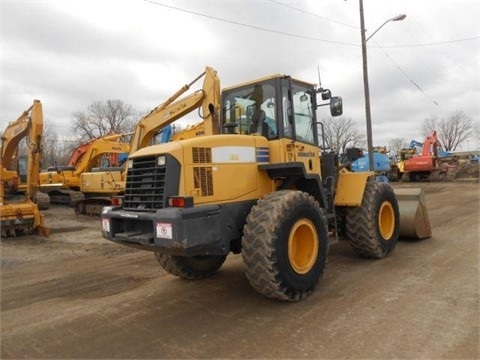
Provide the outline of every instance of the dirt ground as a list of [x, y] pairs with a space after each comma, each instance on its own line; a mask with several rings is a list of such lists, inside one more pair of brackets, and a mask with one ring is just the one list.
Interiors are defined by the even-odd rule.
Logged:
[[73, 210], [55, 206], [45, 211], [47, 225], [52, 233], [48, 239], [35, 235], [1, 240], [1, 358], [78, 359], [154, 358], [187, 359], [214, 358], [249, 358], [332, 359], [360, 358], [453, 359], [480, 359], [479, 323], [479, 218], [479, 181], [457, 181], [443, 183], [392, 184], [396, 186], [424, 187], [433, 234], [429, 240], [400, 242], [393, 254], [382, 260], [367, 260], [356, 257], [346, 241], [332, 246], [324, 276], [312, 296], [298, 303], [284, 303], [264, 298], [251, 288], [245, 276], [241, 256], [232, 254], [216, 276], [196, 282], [182, 280], [163, 272], [151, 253], [115, 245], [101, 238], [99, 219], [73, 215]]

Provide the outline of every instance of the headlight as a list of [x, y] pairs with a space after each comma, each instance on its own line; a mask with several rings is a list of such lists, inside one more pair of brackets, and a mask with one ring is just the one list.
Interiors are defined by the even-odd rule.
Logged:
[[133, 166], [133, 160], [129, 159], [126, 164], [127, 169], [131, 169]]
[[166, 157], [165, 155], [161, 155], [157, 157], [157, 166], [165, 166], [166, 162]]
[[104, 232], [110, 232], [110, 223], [109, 219], [103, 218], [102, 221], [102, 228]]

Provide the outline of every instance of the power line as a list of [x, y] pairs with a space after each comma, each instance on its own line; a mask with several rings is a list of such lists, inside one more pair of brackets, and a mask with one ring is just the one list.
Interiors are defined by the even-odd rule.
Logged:
[[335, 20], [321, 16], [317, 14], [298, 8], [286, 4], [279, 1], [273, 0], [269, 0], [274, 3], [294, 10], [300, 12], [313, 16], [317, 17], [330, 22], [341, 25], [358, 30], [359, 30], [359, 27], [355, 26]]
[[421, 92], [427, 97], [437, 106], [440, 105], [422, 89], [419, 84], [416, 83], [400, 66], [396, 63], [393, 60], [390, 56], [385, 50], [380, 47], [380, 49], [394, 65], [410, 82]]
[[218, 21], [254, 29], [272, 33], [274, 33], [291, 37], [299, 38], [308, 40], [317, 41], [335, 44], [339, 45], [352, 46], [359, 46], [358, 44], [342, 42], [330, 40], [323, 39], [307, 36], [289, 33], [285, 32], [247, 24], [236, 21], [221, 18], [184, 9], [160, 3], [150, 0], [143, 0], [146, 2], [156, 5], [179, 11], [203, 17]]
[[449, 40], [445, 41], [428, 43], [421, 44], [399, 45], [378, 45], [374, 47], [383, 48], [405, 48], [422, 47], [429, 46], [442, 45], [454, 43], [461, 42], [471, 41], [480, 39], [480, 36], [473, 36], [473, 37], [458, 39]]
[[[247, 24], [236, 21], [213, 16], [177, 7], [156, 2], [152, 0], [143, 0], [146, 2], [155, 5], [160, 6], [174, 10], [183, 12], [217, 21], [223, 22], [235, 25], [249, 28], [281, 35], [297, 38], [334, 44], [339, 45], [360, 47], [361, 44], [343, 42], [312, 37], [303, 35], [295, 34], [277, 30], [270, 29], [254, 25]], [[472, 37], [445, 41], [421, 44], [401, 45], [385, 45], [369, 46], [373, 48], [407, 48], [414, 47], [431, 46], [449, 44], [459, 42], [476, 40], [480, 39], [480, 36], [476, 36]], [[324, 18], [330, 21], [336, 22], [335, 20]], [[340, 23], [347, 26], [350, 25]], [[279, 4], [284, 5], [284, 4], [276, 2]], [[291, 7], [300, 11], [299, 9]], [[309, 14], [316, 15], [311, 13]]]

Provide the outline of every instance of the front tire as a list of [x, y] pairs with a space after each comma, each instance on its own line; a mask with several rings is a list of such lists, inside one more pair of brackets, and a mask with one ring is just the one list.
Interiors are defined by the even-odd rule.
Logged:
[[196, 256], [190, 257], [178, 256], [166, 253], [156, 252], [155, 255], [160, 265], [170, 274], [189, 280], [199, 280], [210, 276], [216, 273], [227, 259], [225, 255]]
[[243, 231], [244, 235], [242, 239], [242, 254], [246, 269], [246, 276], [253, 288], [266, 297], [289, 301], [298, 301], [311, 293], [323, 274], [328, 248], [327, 226], [325, 212], [310, 194], [291, 190], [270, 193], [258, 201], [249, 214]]
[[346, 222], [347, 235], [354, 250], [359, 256], [371, 258], [382, 258], [394, 250], [397, 244], [399, 235], [399, 211], [398, 202], [391, 186], [387, 183], [367, 182], [361, 206], [357, 207], [351, 207], [347, 209]]

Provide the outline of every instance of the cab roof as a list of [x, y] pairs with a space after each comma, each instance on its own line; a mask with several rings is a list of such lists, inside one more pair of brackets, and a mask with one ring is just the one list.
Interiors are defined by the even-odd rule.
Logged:
[[[227, 87], [223, 88], [222, 91], [227, 91], [233, 89], [234, 89], [245, 86], [252, 85], [269, 80], [280, 78], [281, 79], [287, 78], [291, 77], [289, 75], [275, 74], [273, 75], [272, 75], [257, 79], [241, 83]], [[311, 83], [304, 81], [298, 79], [292, 78], [292, 81], [299, 84], [309, 87], [311, 87], [315, 88], [317, 85], [313, 83]]]

